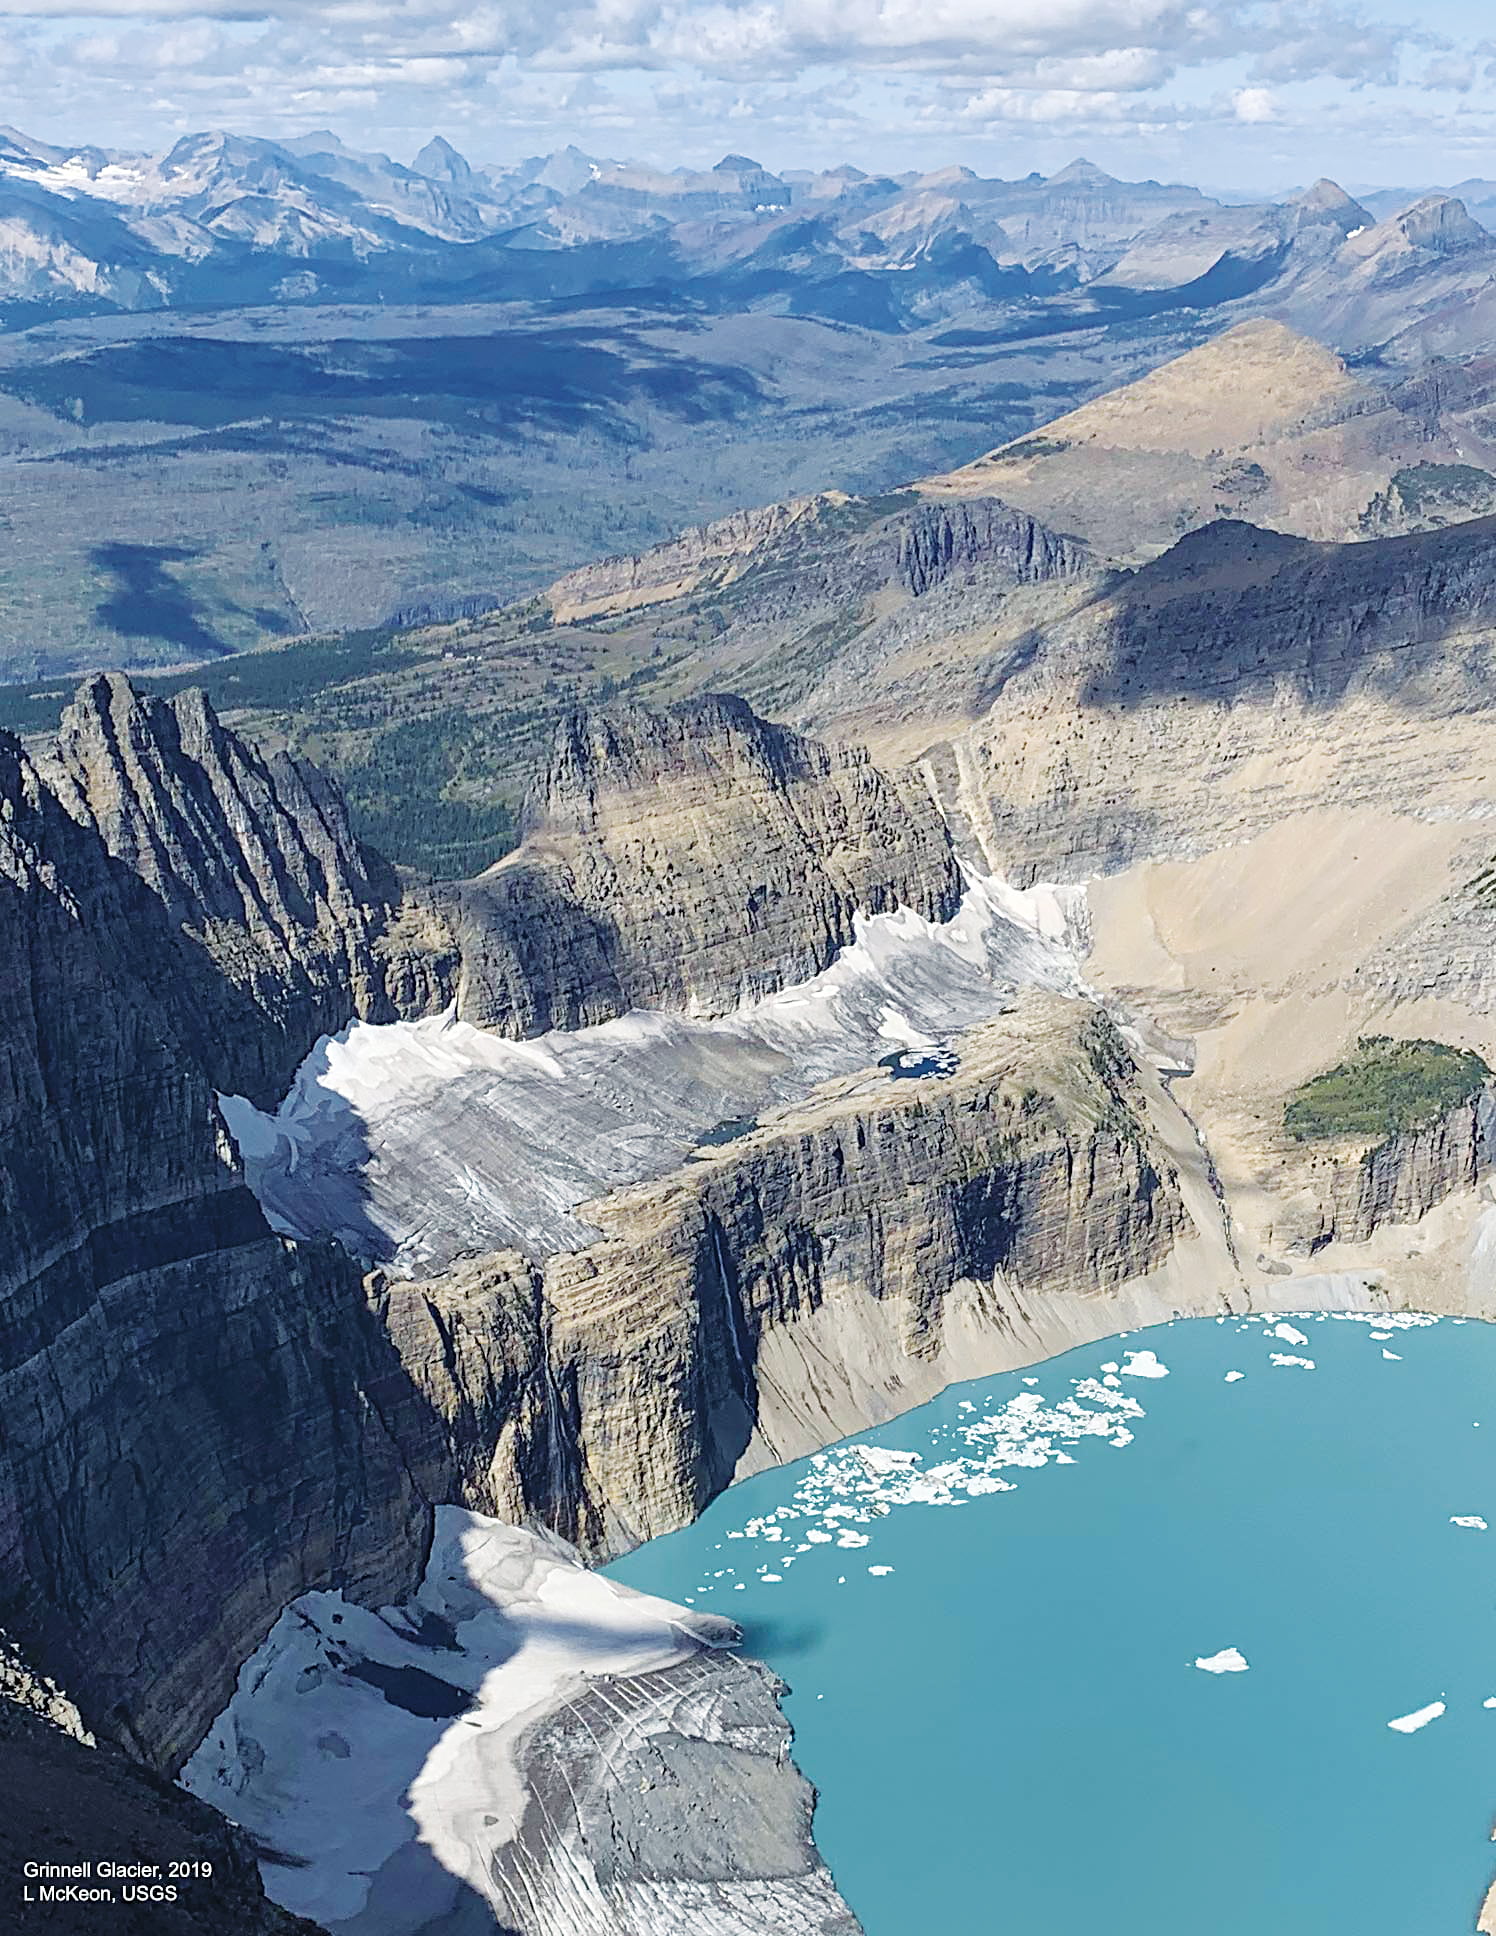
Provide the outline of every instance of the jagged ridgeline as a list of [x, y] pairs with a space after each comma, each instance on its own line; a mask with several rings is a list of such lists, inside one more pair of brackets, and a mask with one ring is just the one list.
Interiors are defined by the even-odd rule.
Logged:
[[[840, 677], [853, 651], [872, 658], [943, 586], [958, 594], [970, 614], [1021, 588], [1074, 581], [1084, 569], [1085, 551], [995, 500], [929, 504], [909, 491], [871, 500], [829, 493], [720, 520], [639, 558], [614, 559], [560, 579], [542, 599], [436, 631], [359, 633], [238, 656], [218, 666], [137, 681], [142, 690], [166, 697], [202, 687], [218, 707], [260, 740], [309, 754], [338, 777], [360, 835], [392, 859], [450, 878], [476, 872], [516, 844], [525, 788], [568, 710], [633, 698], [654, 706], [706, 689], [739, 691], [777, 717], [834, 671]], [[50, 730], [71, 687], [31, 687], [0, 696], [0, 721], [21, 732]]]
[[[0, 1618], [34, 1676], [50, 1676], [95, 1735], [167, 1774], [193, 1749], [280, 1611], [307, 1587], [335, 1587], [370, 1605], [402, 1600], [420, 1577], [433, 1507], [448, 1502], [552, 1527], [597, 1555], [685, 1522], [737, 1472], [808, 1449], [970, 1371], [1136, 1319], [1150, 1307], [1141, 1285], [1196, 1227], [1150, 1112], [1162, 1106], [1095, 1005], [1066, 992], [1015, 994], [934, 1080], [897, 1081], [880, 1067], [823, 1085], [702, 1160], [615, 1197], [604, 1240], [544, 1255], [480, 1254], [417, 1282], [367, 1268], [344, 1247], [277, 1236], [250, 1194], [217, 1097], [234, 1092], [271, 1109], [316, 1037], [348, 1020], [405, 1022], [446, 1012], [514, 1039], [594, 1026], [642, 1006], [720, 1016], [808, 981], [880, 917], [894, 943], [955, 921], [963, 888], [948, 832], [922, 784], [763, 721], [736, 698], [567, 719], [529, 799], [520, 849], [477, 881], [439, 884], [397, 873], [352, 835], [337, 789], [301, 761], [261, 755], [224, 728], [200, 694], [144, 700], [117, 676], [84, 686], [50, 749], [1, 740], [5, 1074], [0, 1183], [8, 1241], [3, 1281], [5, 1582]], [[798, 1927], [795, 1890], [829, 1890], [808, 1843], [808, 1807], [788, 1770], [782, 1805], [799, 1878], [764, 1886], [763, 1927]], [[558, 1851], [538, 1841], [513, 1856], [529, 1929], [576, 1933], [570, 1910], [542, 1911]], [[105, 1826], [109, 1763], [89, 1763]]]

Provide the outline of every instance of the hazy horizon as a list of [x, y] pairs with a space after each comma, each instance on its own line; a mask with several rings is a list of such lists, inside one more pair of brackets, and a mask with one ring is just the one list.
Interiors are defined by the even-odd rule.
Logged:
[[281, 138], [329, 126], [351, 145], [409, 156], [436, 129], [477, 160], [501, 164], [566, 145], [652, 163], [708, 163], [727, 148], [750, 153], [772, 167], [824, 167], [846, 160], [889, 173], [961, 162], [987, 175], [1049, 174], [1080, 153], [1118, 177], [1188, 180], [1266, 194], [1321, 176], [1390, 186], [1455, 181], [1496, 168], [1496, 44], [1476, 0], [1436, 0], [1418, 9], [1312, 0], [1052, 0], [758, 0], [477, 0], [87, 0], [0, 0], [0, 73], [20, 121], [41, 138], [150, 150], [205, 127]]
[[478, 129], [462, 139], [441, 125], [382, 139], [377, 130], [358, 135], [324, 121], [270, 130], [240, 117], [220, 122], [165, 128], [154, 138], [112, 141], [93, 133], [16, 121], [2, 125], [35, 142], [69, 150], [95, 146], [123, 153], [162, 154], [180, 140], [211, 133], [292, 145], [326, 133], [347, 150], [380, 155], [408, 167], [428, 141], [443, 138], [476, 168], [503, 169], [572, 148], [603, 165], [651, 167], [665, 172], [705, 172], [734, 154], [780, 175], [853, 167], [868, 175], [928, 175], [963, 166], [989, 178], [1020, 179], [1032, 173], [1049, 178], [1078, 163], [1088, 163], [1121, 180], [1185, 184], [1227, 201], [1281, 200], [1327, 177], [1353, 196], [1405, 189], [1448, 188], [1468, 180], [1490, 179], [1465, 156], [1458, 174], [1453, 166], [1419, 176], [1357, 178], [1329, 167], [1272, 182], [1216, 179], [1182, 170], [1174, 173], [1148, 166], [1148, 156], [1103, 158], [1104, 143], [1064, 152], [1062, 143], [1049, 141], [1000, 165], [934, 149], [923, 159], [889, 161], [871, 153], [835, 153], [829, 158], [778, 152], [750, 141], [723, 145], [723, 137], [693, 140], [675, 151], [663, 140], [635, 149], [589, 145], [583, 130], [558, 127], [546, 143], [485, 144]]

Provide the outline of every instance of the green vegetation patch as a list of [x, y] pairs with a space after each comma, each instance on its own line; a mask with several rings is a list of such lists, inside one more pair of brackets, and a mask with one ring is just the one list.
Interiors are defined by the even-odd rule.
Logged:
[[[132, 684], [143, 694], [169, 697], [189, 688], [203, 688], [219, 713], [245, 708], [294, 711], [310, 707], [327, 689], [371, 673], [384, 663], [398, 663], [403, 653], [394, 633], [386, 629], [366, 629], [335, 636], [312, 636], [287, 645], [236, 654], [223, 660], [168, 674], [129, 672]], [[0, 729], [23, 734], [51, 730], [86, 677], [81, 675], [0, 688]]]
[[1474, 508], [1489, 503], [1496, 492], [1496, 477], [1486, 470], [1464, 464], [1421, 463], [1398, 471], [1391, 481], [1410, 513], [1417, 514], [1437, 503]]
[[1382, 1139], [1430, 1125], [1459, 1104], [1469, 1101], [1493, 1074], [1480, 1055], [1428, 1039], [1400, 1040], [1382, 1035], [1360, 1038], [1354, 1054], [1345, 1062], [1303, 1084], [1288, 1101], [1284, 1116], [1285, 1129], [1297, 1141], [1333, 1139]]
[[1038, 458], [1062, 454], [1072, 447], [1067, 440], [1053, 438], [1043, 435], [1033, 435], [1009, 445], [995, 454], [1005, 460], [1016, 460]]

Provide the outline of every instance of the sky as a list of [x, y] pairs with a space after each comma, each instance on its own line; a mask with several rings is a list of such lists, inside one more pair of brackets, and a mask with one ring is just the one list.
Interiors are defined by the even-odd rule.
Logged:
[[733, 150], [777, 168], [852, 163], [882, 172], [963, 163], [987, 174], [1049, 173], [1080, 154], [1121, 176], [1184, 180], [1221, 190], [1281, 192], [1327, 174], [1348, 187], [1444, 185], [1496, 173], [1496, 16], [1475, 0], [1340, 4], [1340, 0], [230, 0], [96, 0], [92, 13], [74, 13], [75, 0], [0, 0], [0, 116], [44, 139], [156, 150], [183, 133], [212, 127], [275, 138], [330, 128], [347, 141], [405, 158], [437, 131], [477, 162], [508, 162], [573, 142], [594, 156], [700, 167]]

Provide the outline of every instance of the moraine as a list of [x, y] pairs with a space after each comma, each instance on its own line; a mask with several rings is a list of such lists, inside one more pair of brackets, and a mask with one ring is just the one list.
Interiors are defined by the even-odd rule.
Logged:
[[731, 1488], [692, 1527], [652, 1542], [609, 1569], [632, 1586], [737, 1619], [749, 1648], [790, 1681], [796, 1760], [820, 1791], [816, 1840], [868, 1936], [913, 1936], [930, 1929], [1106, 1928], [1116, 1936], [1206, 1927], [1216, 1936], [1320, 1936], [1334, 1928], [1375, 1936], [1472, 1929], [1490, 1866], [1487, 1796], [1496, 1735], [1496, 1662], [1488, 1643], [1496, 1577], [1496, 1510], [1496, 1330], [1482, 1324], [1383, 1315], [1189, 1321], [1078, 1350], [1034, 1369], [960, 1386], [891, 1424]]

